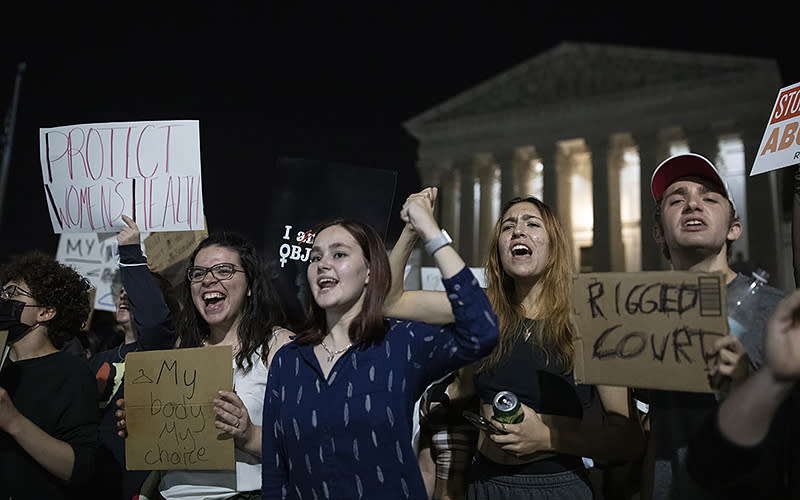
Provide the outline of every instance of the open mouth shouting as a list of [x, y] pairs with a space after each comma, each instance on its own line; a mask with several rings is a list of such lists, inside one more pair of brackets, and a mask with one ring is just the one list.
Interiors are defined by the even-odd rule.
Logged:
[[516, 243], [511, 248], [511, 252], [512, 256], [517, 257], [521, 257], [528, 256], [532, 255], [532, 250], [526, 245], [520, 243]]
[[683, 221], [683, 227], [688, 230], [692, 231], [701, 229], [705, 226], [705, 222], [698, 218], [688, 218]]
[[338, 284], [338, 280], [330, 277], [322, 277], [317, 280], [317, 286], [319, 289], [320, 293], [324, 293], [336, 286]]

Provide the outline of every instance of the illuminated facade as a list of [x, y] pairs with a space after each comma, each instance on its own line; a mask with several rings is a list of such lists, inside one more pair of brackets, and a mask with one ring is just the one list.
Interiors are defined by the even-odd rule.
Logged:
[[439, 185], [440, 218], [470, 265], [482, 265], [487, 247], [486, 243], [503, 200], [533, 193], [555, 208], [571, 239], [577, 271], [633, 271], [669, 268], [651, 234], [654, 205], [649, 189], [651, 174], [661, 160], [680, 151], [698, 152], [713, 160], [728, 179], [745, 231], [734, 247], [736, 257], [764, 268], [771, 274], [773, 286], [793, 289], [788, 223], [783, 221], [779, 175], [772, 173], [747, 177], [781, 81], [775, 60], [579, 43], [563, 43], [405, 122], [406, 129], [419, 141], [418, 166], [423, 186]]

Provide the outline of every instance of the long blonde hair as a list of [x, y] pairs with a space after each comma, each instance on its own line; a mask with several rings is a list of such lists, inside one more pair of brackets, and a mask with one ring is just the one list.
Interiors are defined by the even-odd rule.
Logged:
[[535, 197], [517, 197], [503, 204], [500, 218], [496, 222], [485, 265], [487, 280], [487, 295], [500, 322], [500, 342], [493, 352], [478, 364], [478, 370], [483, 371], [494, 367], [520, 336], [524, 336], [526, 313], [522, 304], [523, 297], [517, 297], [513, 279], [503, 270], [499, 254], [499, 238], [503, 219], [510, 208], [519, 203], [530, 203], [537, 207], [542, 216], [544, 226], [549, 238], [549, 256], [543, 273], [539, 278], [541, 292], [538, 298], [538, 318], [526, 341], [538, 344], [548, 356], [553, 355], [568, 374], [573, 368], [573, 329], [570, 319], [570, 296], [572, 277], [571, 251], [563, 228], [550, 207]]

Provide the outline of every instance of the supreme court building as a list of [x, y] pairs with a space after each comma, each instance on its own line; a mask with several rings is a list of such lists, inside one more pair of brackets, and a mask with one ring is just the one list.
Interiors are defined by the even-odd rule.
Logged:
[[734, 259], [768, 270], [771, 285], [788, 290], [794, 288], [791, 263], [790, 222], [783, 209], [783, 171], [748, 176], [781, 83], [777, 62], [769, 59], [565, 42], [408, 120], [404, 126], [419, 142], [418, 165], [422, 186], [439, 185], [439, 218], [470, 266], [481, 266], [502, 201], [531, 193], [554, 207], [572, 242], [576, 271], [637, 271], [669, 268], [652, 236], [654, 204], [650, 190], [651, 175], [658, 163], [672, 154], [689, 150], [711, 158], [728, 180], [745, 232], [734, 245]]

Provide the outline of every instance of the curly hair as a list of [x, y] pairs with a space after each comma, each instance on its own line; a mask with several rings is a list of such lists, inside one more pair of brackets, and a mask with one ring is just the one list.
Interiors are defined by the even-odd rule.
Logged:
[[[240, 348], [235, 357], [236, 365], [247, 373], [252, 367], [251, 357], [260, 346], [262, 359], [266, 360], [269, 352], [268, 344], [273, 335], [273, 328], [284, 326], [285, 320], [275, 289], [267, 277], [265, 264], [253, 245], [243, 237], [235, 233], [227, 232], [212, 233], [197, 246], [186, 264], [186, 269], [194, 265], [196, 256], [202, 249], [214, 246], [226, 248], [236, 252], [240, 259], [251, 294], [245, 297], [237, 332]], [[194, 306], [191, 291], [191, 283], [185, 280], [180, 293], [182, 306], [176, 323], [180, 347], [200, 347], [210, 334], [210, 327]]]
[[49, 338], [54, 347], [61, 349], [66, 341], [74, 337], [84, 326], [88, 318], [91, 307], [89, 293], [91, 286], [88, 280], [71, 268], [56, 261], [53, 257], [38, 251], [28, 253], [11, 257], [2, 272], [3, 284], [12, 281], [24, 281], [32, 295], [41, 305], [55, 308], [56, 313], [46, 324]]

